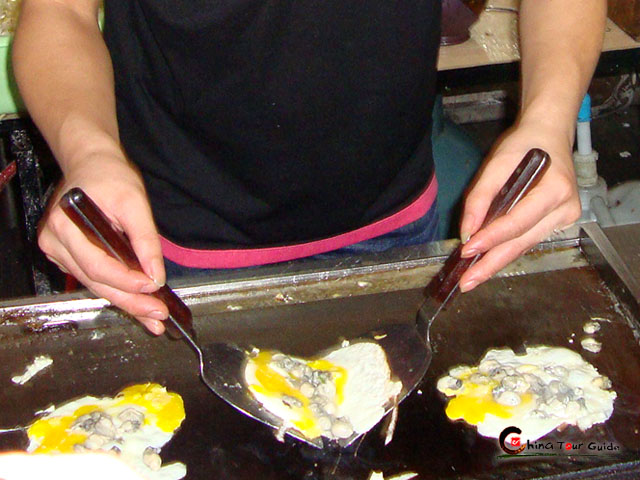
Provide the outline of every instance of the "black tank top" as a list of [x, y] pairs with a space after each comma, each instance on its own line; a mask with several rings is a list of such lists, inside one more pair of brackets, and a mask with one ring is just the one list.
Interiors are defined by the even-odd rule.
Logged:
[[426, 185], [433, 171], [430, 138], [440, 20], [440, 0], [105, 0], [105, 36], [114, 66], [120, 136], [125, 150], [143, 174], [160, 234], [183, 246], [201, 248], [278, 245], [313, 240], [355, 229], [388, 215], [410, 202]]

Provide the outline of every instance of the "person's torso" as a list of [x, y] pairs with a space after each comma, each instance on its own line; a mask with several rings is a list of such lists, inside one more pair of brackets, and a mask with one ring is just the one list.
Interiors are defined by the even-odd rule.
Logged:
[[311, 240], [354, 229], [395, 211], [421, 192], [432, 173], [430, 124], [435, 88], [435, 67], [439, 38], [440, 0], [391, 1], [299, 0], [105, 0], [105, 36], [114, 64], [120, 134], [127, 153], [143, 172], [160, 232], [175, 242], [191, 247], [273, 245]]

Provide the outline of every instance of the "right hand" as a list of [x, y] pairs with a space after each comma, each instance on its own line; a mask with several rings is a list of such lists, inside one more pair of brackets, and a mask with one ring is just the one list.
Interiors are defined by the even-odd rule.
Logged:
[[[163, 302], [147, 294], [156, 290], [165, 283], [165, 271], [159, 238], [141, 177], [132, 165], [122, 158], [109, 157], [102, 154], [87, 158], [80, 164], [66, 171], [63, 181], [59, 185], [39, 226], [38, 243], [48, 259], [73, 276], [96, 295], [104, 298], [135, 317], [151, 332], [158, 335], [164, 332], [163, 320], [168, 317], [168, 310]], [[60, 197], [72, 187], [80, 187], [93, 199], [111, 221], [113, 226], [126, 234], [145, 272], [133, 271], [89, 241], [76, 225], [70, 220], [59, 205]]]

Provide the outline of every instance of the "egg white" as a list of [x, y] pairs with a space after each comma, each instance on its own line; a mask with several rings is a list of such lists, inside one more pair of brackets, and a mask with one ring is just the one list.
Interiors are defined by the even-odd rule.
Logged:
[[[378, 423], [384, 414], [386, 406], [399, 394], [402, 387], [401, 382], [392, 380], [385, 352], [377, 343], [363, 341], [344, 346], [326, 353], [321, 358], [307, 359], [295, 357], [290, 358], [308, 365], [320, 361], [326, 362], [329, 368], [340, 371], [343, 384], [337, 386], [334, 401], [337, 407], [336, 416], [348, 419], [355, 433], [365, 433]], [[306, 409], [290, 408], [282, 402], [283, 390], [273, 385], [264, 385], [257, 376], [259, 365], [250, 358], [245, 368], [245, 381], [250, 391], [267, 410], [282, 419], [284, 428], [298, 430], [308, 438], [313, 439], [322, 435], [330, 439], [335, 439], [329, 432], [323, 432], [317, 424], [317, 419]], [[288, 374], [271, 363], [270, 367], [289, 385], [286, 389], [293, 388], [297, 397], [305, 400], [304, 396], [290, 383]], [[306, 428], [299, 428], [302, 423]]]
[[70, 425], [82, 415], [96, 411], [104, 412], [115, 419], [123, 411], [133, 407], [145, 415], [144, 423], [138, 430], [121, 434], [117, 440], [106, 442], [99, 450], [108, 452], [114, 447], [120, 450], [119, 458], [130, 466], [138, 473], [151, 480], [177, 480], [186, 476], [186, 466], [178, 462], [166, 465], [155, 471], [151, 470], [143, 461], [143, 453], [148, 446], [159, 449], [169, 441], [185, 417], [182, 399], [177, 395], [156, 384], [143, 384], [129, 387], [114, 397], [97, 398], [92, 396], [86, 396], [47, 410], [47, 413], [35, 421], [27, 430], [29, 438], [28, 453], [75, 453], [74, 445], [83, 443], [88, 436], [71, 429]]
[[[522, 429], [522, 439], [534, 441], [563, 425], [574, 425], [585, 431], [594, 424], [604, 422], [611, 416], [616, 393], [610, 390], [598, 371], [577, 353], [565, 348], [541, 346], [526, 349], [526, 355], [517, 355], [510, 349], [492, 349], [485, 355], [477, 366], [459, 366], [451, 369], [448, 375], [439, 379], [437, 388], [449, 398], [445, 413], [452, 420], [462, 420], [477, 427], [478, 433], [486, 437], [497, 438], [506, 427], [515, 426]], [[483, 366], [492, 365], [505, 368], [516, 376], [526, 374], [534, 376], [545, 387], [556, 381], [572, 392], [579, 392], [584, 406], [574, 398], [570, 401], [562, 402], [554, 398], [543, 399], [543, 395], [530, 388], [520, 393], [521, 403], [512, 406], [499, 404], [491, 393], [500, 383], [489, 375], [482, 375]], [[457, 389], [452, 379], [462, 382]]]

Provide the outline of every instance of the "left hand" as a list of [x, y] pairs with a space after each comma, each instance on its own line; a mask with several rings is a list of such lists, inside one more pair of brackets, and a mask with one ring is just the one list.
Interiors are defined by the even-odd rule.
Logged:
[[[461, 237], [463, 242], [468, 239], [462, 251], [463, 257], [472, 257], [479, 253], [486, 254], [461, 277], [460, 286], [462, 292], [469, 291], [489, 278], [542, 240], [549, 237], [554, 231], [568, 227], [579, 219], [581, 211], [572, 158], [573, 136], [559, 134], [560, 130], [542, 120], [522, 120], [498, 141], [482, 167], [466, 197], [461, 225]], [[506, 215], [498, 219], [483, 229], [479, 230], [491, 202], [523, 157], [532, 148], [539, 148], [547, 152], [551, 158], [550, 166], [537, 185]]]

